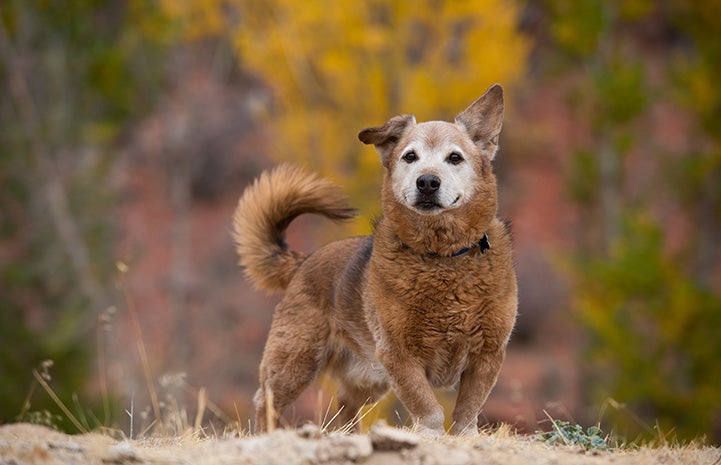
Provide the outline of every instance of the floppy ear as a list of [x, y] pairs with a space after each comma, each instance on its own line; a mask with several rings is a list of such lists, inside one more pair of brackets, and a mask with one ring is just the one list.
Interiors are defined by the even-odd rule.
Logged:
[[479, 98], [455, 118], [455, 123], [463, 126], [472, 140], [482, 151], [486, 153], [493, 159], [498, 147], [498, 141], [501, 130], [504, 110], [503, 91], [502, 87], [498, 84], [494, 84]]
[[366, 144], [373, 144], [381, 159], [383, 165], [388, 168], [390, 154], [408, 126], [415, 123], [415, 116], [406, 114], [393, 117], [387, 122], [383, 126], [366, 128], [360, 131], [358, 135], [359, 140]]

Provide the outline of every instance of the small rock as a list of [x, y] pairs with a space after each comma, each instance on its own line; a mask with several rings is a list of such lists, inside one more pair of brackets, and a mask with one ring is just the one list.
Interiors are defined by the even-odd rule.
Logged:
[[140, 460], [135, 449], [128, 442], [122, 442], [115, 445], [110, 448], [110, 455], [102, 459], [103, 463], [120, 464], [139, 462]]
[[363, 436], [339, 434], [332, 434], [326, 440], [319, 442], [316, 451], [316, 456], [321, 462], [332, 461], [346, 461], [344, 460], [356, 461], [369, 457], [373, 452], [373, 448], [370, 440], [367, 436]]
[[64, 443], [58, 442], [48, 441], [47, 446], [51, 449], [58, 449], [65, 450], [69, 452], [79, 453], [83, 451], [83, 448], [79, 444], [72, 442], [68, 442]]
[[383, 422], [378, 422], [372, 426], [369, 435], [374, 451], [396, 451], [406, 449], [411, 449], [417, 447], [420, 441], [418, 436], [411, 432], [391, 427]]
[[321, 430], [314, 424], [310, 423], [306, 423], [299, 427], [296, 431], [296, 433], [299, 437], [307, 439], [319, 439], [321, 436]]

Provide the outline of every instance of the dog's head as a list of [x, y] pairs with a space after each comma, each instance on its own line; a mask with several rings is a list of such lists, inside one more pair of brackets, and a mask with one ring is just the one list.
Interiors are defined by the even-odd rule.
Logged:
[[460, 208], [476, 200], [480, 194], [488, 194], [491, 190], [495, 204], [495, 182], [489, 165], [497, 152], [504, 108], [502, 87], [496, 84], [488, 89], [482, 96], [456, 117], [454, 123], [438, 121], [417, 123], [412, 115], [402, 115], [391, 118], [384, 126], [367, 128], [361, 131], [358, 136], [363, 143], [374, 145], [386, 170], [385, 190], [392, 194], [396, 202], [421, 215], [437, 215], [446, 211]]

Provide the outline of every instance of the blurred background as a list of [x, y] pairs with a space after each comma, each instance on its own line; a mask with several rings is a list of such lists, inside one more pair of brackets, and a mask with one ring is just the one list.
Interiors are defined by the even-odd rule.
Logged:
[[[550, 416], [586, 425], [596, 423], [626, 438], [706, 438], [721, 443], [721, 271], [719, 249], [721, 222], [721, 42], [715, 20], [721, 16], [721, 2], [693, 0], [384, 1], [344, 2], [325, 0], [125, 0], [4, 0], [0, 5], [0, 422], [31, 421], [74, 431], [108, 426], [134, 436], [168, 423], [248, 426], [263, 344], [277, 298], [251, 290], [238, 267], [230, 234], [230, 218], [243, 188], [263, 169], [281, 161], [294, 161], [342, 183], [362, 215], [344, 227], [305, 217], [293, 224], [288, 235], [292, 247], [308, 251], [349, 234], [369, 234], [372, 218], [380, 213], [378, 189], [383, 172], [374, 150], [356, 141], [357, 132], [401, 113], [414, 113], [419, 120], [452, 118], [496, 81], [506, 88], [507, 112], [495, 169], [500, 184], [500, 216], [511, 221], [520, 291], [519, 320], [500, 379], [483, 412], [489, 423], [509, 422], [525, 433], [542, 428]], [[331, 381], [321, 380], [288, 413], [289, 421], [322, 420], [334, 394]], [[403, 424], [408, 418], [392, 396], [370, 413]]]

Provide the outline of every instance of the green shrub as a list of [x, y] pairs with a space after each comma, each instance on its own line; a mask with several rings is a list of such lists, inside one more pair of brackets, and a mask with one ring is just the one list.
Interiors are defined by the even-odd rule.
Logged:
[[[591, 361], [586, 374], [598, 403], [610, 398], [626, 405], [638, 418], [621, 411], [609, 411], [606, 420], [626, 434], [649, 433], [653, 435], [673, 430], [679, 438], [690, 439], [711, 430], [721, 411], [721, 398], [718, 394], [716, 378], [721, 371], [721, 340], [718, 336], [718, 329], [721, 325], [721, 299], [702, 287], [691, 274], [682, 254], [672, 254], [667, 251], [666, 240], [660, 228], [646, 217], [628, 217], [608, 257], [580, 261], [575, 265], [576, 312], [591, 338], [587, 353]], [[663, 431], [653, 431], [652, 425], [656, 424]]]
[[586, 450], [610, 450], [611, 448], [608, 443], [608, 438], [598, 426], [593, 426], [589, 427], [585, 430], [579, 424], [573, 425], [566, 421], [556, 419], [551, 421], [553, 429], [548, 432], [537, 432], [536, 436], [536, 440], [543, 442], [551, 446], [567, 445], [574, 446], [579, 446]]

